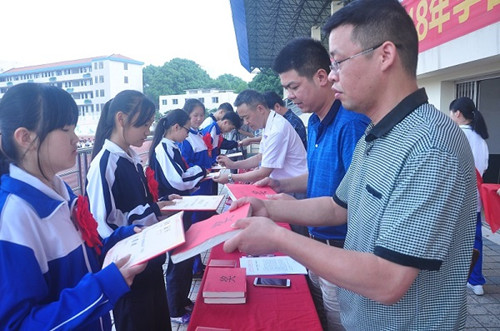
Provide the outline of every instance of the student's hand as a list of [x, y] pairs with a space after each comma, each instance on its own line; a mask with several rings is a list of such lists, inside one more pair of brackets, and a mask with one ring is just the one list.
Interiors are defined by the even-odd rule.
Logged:
[[123, 277], [129, 287], [131, 286], [136, 275], [142, 272], [143, 272], [147, 265], [147, 262], [145, 263], [140, 264], [132, 266], [131, 267], [128, 263], [130, 259], [131, 255], [128, 255], [115, 262], [116, 265]]
[[176, 202], [172, 201], [168, 200], [170, 201], [159, 201], [157, 202], [158, 206], [160, 209], [160, 211], [163, 207], [171, 205], [174, 205], [175, 203]]
[[218, 176], [217, 177], [213, 177], [212, 179], [213, 181], [221, 184], [225, 184], [229, 182], [228, 177], [228, 175], [224, 174]]
[[250, 203], [251, 207], [250, 209], [252, 217], [253, 216], [258, 216], [269, 217], [269, 216], [264, 200], [259, 199], [252, 197], [245, 197], [232, 202], [231, 206], [230, 206], [229, 210], [233, 210], [238, 208], [247, 203]]
[[266, 177], [254, 183], [254, 185], [261, 187], [269, 187], [275, 191], [275, 192], [280, 193], [281, 191], [280, 185], [280, 181], [269, 177]]
[[231, 159], [224, 155], [218, 155], [216, 159], [217, 163], [224, 167], [229, 168], [230, 168], [230, 166], [234, 164], [234, 160], [233, 162]]
[[284, 193], [280, 193], [276, 194], [270, 194], [265, 196], [270, 200], [296, 200], [296, 198], [288, 194]]
[[270, 219], [265, 217], [250, 217], [237, 220], [232, 226], [237, 229], [242, 229], [244, 230], [225, 242], [223, 248], [225, 252], [229, 253], [234, 251], [237, 249], [241, 252], [254, 255], [259, 255], [273, 253], [278, 250], [274, 243], [279, 236], [280, 227]]
[[168, 196], [168, 200], [171, 201], [175, 199], [182, 199], [182, 196], [181, 196], [177, 194], [171, 194], [169, 195]]

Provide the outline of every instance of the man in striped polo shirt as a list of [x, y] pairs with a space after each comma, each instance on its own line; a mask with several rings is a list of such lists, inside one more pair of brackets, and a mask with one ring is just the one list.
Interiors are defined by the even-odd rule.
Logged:
[[[251, 199], [253, 215], [258, 217], [237, 221], [234, 226], [246, 229], [225, 244], [225, 251], [237, 249], [252, 254], [261, 254], [276, 251], [289, 255], [322, 277], [339, 286], [342, 325], [349, 330], [458, 330], [464, 328], [466, 317], [466, 283], [473, 245], [476, 201], [476, 187], [472, 154], [463, 133], [447, 116], [428, 103], [425, 91], [417, 87], [416, 70], [418, 54], [418, 36], [412, 20], [397, 0], [357, 0], [339, 10], [327, 22], [324, 29], [329, 35], [329, 51], [332, 61], [330, 76], [336, 97], [345, 107], [366, 114], [372, 122], [356, 147], [350, 167], [332, 199], [327, 197], [294, 201], [259, 201]], [[294, 223], [311, 226], [349, 224], [344, 249], [328, 246], [276, 226], [273, 221]]]

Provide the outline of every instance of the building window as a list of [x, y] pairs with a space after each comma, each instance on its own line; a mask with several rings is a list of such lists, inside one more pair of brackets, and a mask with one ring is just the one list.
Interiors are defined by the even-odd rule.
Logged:
[[100, 75], [102, 76], [99, 76], [99, 83], [104, 83], [104, 76]]
[[128, 63], [124, 63], [124, 70], [128, 70]]
[[96, 112], [99, 112], [100, 110], [100, 105], [98, 104], [96, 104]]
[[178, 103], [178, 99], [172, 99], [172, 103], [173, 105], [177, 105]]
[[204, 103], [204, 98], [202, 97], [203, 98], [199, 98], [199, 101], [202, 103]]
[[212, 97], [212, 103], [219, 103], [219, 101], [218, 97]]
[[103, 62], [99, 62], [99, 69], [103, 69]]
[[100, 97], [104, 97], [105, 96], [104, 89], [100, 90]]
[[129, 80], [128, 81], [128, 76], [124, 76], [124, 83], [127, 84], [128, 84]]
[[165, 99], [163, 100], [162, 101], [162, 105], [167, 105], [167, 100]]

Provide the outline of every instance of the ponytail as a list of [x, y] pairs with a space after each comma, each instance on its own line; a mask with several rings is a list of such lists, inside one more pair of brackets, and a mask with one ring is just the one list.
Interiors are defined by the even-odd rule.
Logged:
[[489, 136], [487, 129], [486, 124], [482, 115], [476, 107], [474, 103], [470, 98], [466, 97], [461, 97], [454, 100], [450, 103], [449, 110], [453, 112], [459, 111], [467, 121], [468, 119], [473, 131], [474, 131], [484, 139], [487, 139]]
[[99, 153], [103, 146], [105, 140], [110, 138], [114, 125], [114, 115], [110, 110], [110, 106], [113, 100], [114, 99], [110, 99], [110, 100], [106, 102], [102, 111], [97, 127], [92, 151], [91, 160], [93, 160], [98, 153]]
[[155, 129], [154, 135], [153, 138], [149, 151], [149, 165], [153, 164], [154, 151], [156, 147], [160, 142], [164, 136], [165, 135], [168, 119], [166, 116], [160, 119]]
[[476, 109], [474, 112], [474, 118], [472, 121], [471, 125], [472, 129], [478, 133], [483, 139], [488, 139], [489, 137], [486, 124], [484, 119], [481, 113]]
[[163, 117], [159, 121], [156, 127], [152, 143], [150, 147], [149, 154], [149, 164], [152, 164], [154, 151], [156, 147], [164, 136], [167, 131], [174, 125], [177, 124], [180, 126], [184, 126], [189, 121], [189, 117], [185, 111], [181, 109], [175, 109], [170, 111]]
[[106, 139], [110, 139], [115, 125], [115, 116], [119, 111], [127, 115], [126, 125], [130, 125], [137, 127], [144, 125], [152, 119], [156, 111], [154, 103], [150, 100], [141, 92], [133, 90], [123, 90], [105, 104], [96, 130], [95, 140], [92, 155], [92, 159], [99, 153], [103, 146]]

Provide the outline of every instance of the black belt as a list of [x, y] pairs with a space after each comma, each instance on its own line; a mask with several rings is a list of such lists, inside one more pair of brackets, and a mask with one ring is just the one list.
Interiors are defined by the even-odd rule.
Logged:
[[330, 246], [338, 247], [339, 248], [343, 248], [345, 240], [326, 239], [324, 239], [318, 238], [313, 235], [309, 233], [309, 237], [317, 241], [321, 242]]

